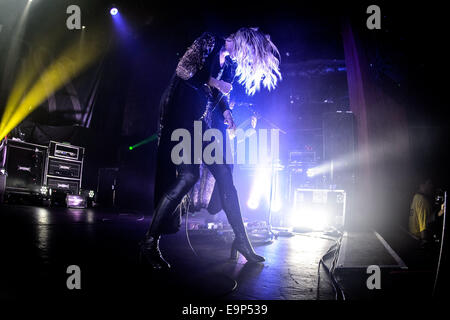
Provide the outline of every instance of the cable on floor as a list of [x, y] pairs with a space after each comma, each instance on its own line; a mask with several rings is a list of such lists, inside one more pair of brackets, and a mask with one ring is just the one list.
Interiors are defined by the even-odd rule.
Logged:
[[[335, 300], [346, 300], [345, 294], [342, 288], [337, 281], [334, 276], [334, 272], [339, 254], [340, 247], [342, 238], [342, 236], [337, 240], [335, 240], [335, 244], [329, 248], [329, 249], [322, 257], [319, 262], [318, 269], [318, 274], [317, 295], [317, 299], [319, 299], [320, 275], [320, 266], [323, 265], [327, 273], [330, 278], [335, 294]], [[334, 253], [332, 265], [328, 268], [324, 261], [328, 255]]]
[[[185, 223], [185, 232], [187, 241], [190, 248], [196, 257], [199, 257], [190, 240], [189, 234], [188, 223], [188, 218], [189, 214], [188, 210], [190, 201], [189, 197], [185, 198], [180, 206], [180, 215], [182, 214], [182, 210], [185, 209], [186, 214]], [[233, 284], [231, 289], [220, 295], [218, 296], [221, 297], [230, 294], [236, 290], [238, 286], [238, 282], [230, 277], [224, 274], [220, 274], [230, 280]]]

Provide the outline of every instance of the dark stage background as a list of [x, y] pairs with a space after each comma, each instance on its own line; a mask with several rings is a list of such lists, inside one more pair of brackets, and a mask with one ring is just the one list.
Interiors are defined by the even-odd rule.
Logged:
[[[288, 133], [282, 139], [282, 158], [291, 149], [312, 148], [321, 154], [322, 147], [321, 126], [323, 113], [340, 110], [353, 112], [357, 120], [356, 134], [358, 142], [357, 153], [359, 161], [351, 215], [353, 220], [383, 224], [404, 223], [408, 213], [409, 202], [416, 185], [415, 178], [418, 173], [427, 172], [436, 179], [436, 185], [444, 189], [448, 188], [448, 123], [446, 112], [448, 91], [442, 78], [446, 76], [444, 50], [444, 10], [437, 5], [428, 7], [378, 2], [383, 14], [381, 30], [368, 30], [365, 25], [367, 15], [364, 10], [372, 3], [307, 5], [303, 4], [261, 3], [185, 4], [170, 3], [170, 8], [147, 1], [115, 1], [123, 21], [123, 26], [114, 25], [108, 12], [109, 1], [74, 1], [43, 2], [37, 10], [30, 12], [26, 31], [20, 38], [20, 58], [39, 50], [47, 51], [49, 60], [63, 47], [51, 41], [56, 33], [53, 26], [65, 23], [67, 4], [79, 4], [83, 9], [82, 20], [87, 32], [99, 25], [108, 39], [107, 51], [92, 66], [51, 96], [25, 120], [23, 127], [33, 142], [46, 144], [49, 139], [69, 142], [86, 147], [85, 188], [96, 187], [98, 168], [119, 168], [117, 196], [117, 206], [151, 212], [154, 185], [156, 142], [150, 142], [130, 152], [129, 147], [155, 134], [158, 122], [160, 97], [174, 71], [177, 61], [197, 36], [206, 30], [225, 36], [244, 26], [257, 26], [270, 35], [280, 50], [283, 80], [274, 92], [263, 91], [250, 98], [245, 95], [237, 83], [231, 98], [240, 103], [252, 103], [263, 118], [268, 119]], [[9, 43], [15, 36], [20, 9], [14, 1], [5, 1], [7, 10], [0, 12], [2, 27], [0, 34], [0, 70], [4, 70], [0, 95], [0, 109], [4, 106], [16, 70], [22, 60], [13, 66], [6, 60]], [[77, 38], [76, 32], [62, 29], [59, 36], [65, 43]], [[236, 118], [245, 118], [245, 108], [237, 106], [234, 111]]]

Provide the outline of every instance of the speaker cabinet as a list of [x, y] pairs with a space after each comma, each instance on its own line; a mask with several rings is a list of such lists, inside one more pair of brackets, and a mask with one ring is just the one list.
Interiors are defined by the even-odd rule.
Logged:
[[6, 192], [33, 193], [39, 193], [43, 181], [46, 153], [47, 155], [47, 147], [13, 140], [8, 140], [7, 144], [6, 161], [5, 167], [7, 172], [6, 187]]

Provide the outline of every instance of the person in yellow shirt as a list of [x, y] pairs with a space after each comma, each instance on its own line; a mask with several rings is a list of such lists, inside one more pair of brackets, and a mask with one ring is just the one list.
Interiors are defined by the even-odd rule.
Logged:
[[[433, 201], [434, 187], [431, 179], [427, 179], [421, 183], [418, 190], [414, 195], [410, 208], [409, 223], [409, 231], [415, 236], [421, 239], [422, 244], [428, 243], [432, 237], [431, 225], [436, 221], [436, 214], [433, 206]], [[441, 210], [437, 213], [437, 217], [443, 215], [443, 209], [441, 206]]]

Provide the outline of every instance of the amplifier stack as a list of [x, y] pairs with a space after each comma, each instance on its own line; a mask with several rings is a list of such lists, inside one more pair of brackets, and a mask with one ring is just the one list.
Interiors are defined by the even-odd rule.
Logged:
[[69, 194], [78, 195], [81, 187], [84, 152], [84, 148], [67, 144], [51, 141], [50, 142], [45, 165], [44, 176], [45, 185], [53, 190], [62, 191]]
[[69, 144], [52, 141], [46, 146], [26, 142], [14, 138], [1, 141], [0, 150], [0, 202], [5, 201], [9, 201], [11, 197], [23, 199], [23, 196], [37, 196], [42, 200], [53, 198], [53, 195], [60, 194], [64, 196], [69, 195], [78, 196], [83, 193], [82, 195], [93, 199], [93, 191], [89, 191], [89, 194], [84, 195], [87, 191], [81, 189], [84, 153], [85, 151], [83, 147], [75, 146]]

